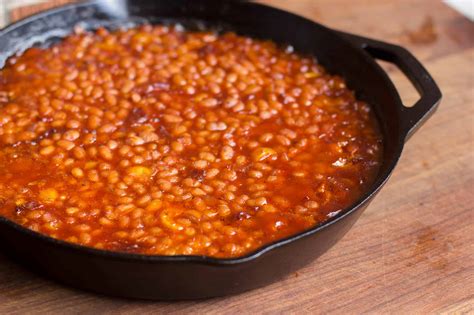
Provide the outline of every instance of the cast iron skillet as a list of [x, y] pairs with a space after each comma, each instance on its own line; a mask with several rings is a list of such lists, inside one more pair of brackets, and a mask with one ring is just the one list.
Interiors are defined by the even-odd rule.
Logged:
[[[387, 180], [399, 158], [405, 141], [435, 110], [441, 98], [440, 90], [423, 66], [406, 50], [398, 46], [332, 30], [314, 22], [287, 12], [255, 3], [212, 0], [98, 0], [61, 7], [33, 16], [11, 25], [0, 31], [0, 68], [6, 58], [33, 45], [46, 45], [70, 33], [77, 24], [90, 30], [102, 26], [113, 28], [143, 23], [180, 22], [191, 28], [213, 28], [219, 30], [232, 30], [238, 33], [258, 38], [270, 39], [282, 44], [291, 44], [297, 51], [314, 55], [330, 72], [342, 75], [350, 88], [356, 91], [357, 97], [367, 102], [374, 108], [383, 134], [384, 144], [383, 164], [377, 178], [368, 192], [355, 204], [322, 224], [298, 234], [265, 246], [243, 257], [232, 259], [219, 259], [200, 256], [151, 256], [104, 251], [75, 245], [50, 238], [24, 228], [4, 218], [0, 218], [0, 248], [28, 266], [61, 282], [84, 289], [118, 296], [151, 299], [194, 299], [232, 294], [266, 285], [307, 264], [323, 253], [345, 234]], [[381, 59], [395, 64], [406, 74], [420, 94], [420, 100], [411, 108], [404, 107], [396, 90], [386, 74], [374, 60]]]

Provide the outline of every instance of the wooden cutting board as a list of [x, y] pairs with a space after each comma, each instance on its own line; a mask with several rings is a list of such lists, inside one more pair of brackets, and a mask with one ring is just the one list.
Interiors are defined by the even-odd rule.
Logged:
[[[300, 14], [331, 27], [399, 44], [407, 48], [420, 59], [439, 84], [444, 95], [439, 111], [411, 138], [391, 179], [353, 228], [339, 243], [318, 260], [278, 283], [236, 296], [200, 301], [177, 302], [173, 303], [124, 300], [97, 295], [65, 287], [36, 275], [18, 266], [0, 254], [0, 314], [13, 313], [121, 313], [133, 314], [154, 313], [333, 313], [337, 314], [360, 313], [442, 313], [463, 314], [474, 313], [474, 42], [474, 24], [440, 2], [428, 0], [357, 0], [265, 0], [266, 3]], [[406, 79], [392, 65], [384, 65], [396, 83], [406, 104], [413, 104], [418, 96]], [[48, 1], [40, 6], [21, 8], [12, 12], [11, 17], [16, 19], [43, 8], [67, 1]]]

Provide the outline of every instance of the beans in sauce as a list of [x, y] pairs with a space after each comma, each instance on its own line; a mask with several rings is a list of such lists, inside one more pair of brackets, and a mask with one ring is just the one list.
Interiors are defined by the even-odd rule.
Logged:
[[204, 255], [216, 257], [237, 257], [248, 253], [263, 245], [315, 226], [357, 201], [373, 181], [380, 165], [382, 142], [371, 107], [357, 99], [341, 77], [327, 73], [313, 57], [299, 55], [272, 42], [253, 39], [232, 33], [188, 32], [174, 26], [146, 26], [125, 30], [88, 32], [78, 31], [51, 48], [32, 48], [10, 59], [0, 73], [0, 214], [30, 229], [70, 242], [107, 250], [157, 255]]

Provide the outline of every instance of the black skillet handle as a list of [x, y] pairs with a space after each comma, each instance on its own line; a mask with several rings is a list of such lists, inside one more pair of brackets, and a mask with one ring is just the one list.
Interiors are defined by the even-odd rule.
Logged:
[[420, 98], [413, 107], [402, 107], [402, 128], [406, 136], [405, 141], [434, 113], [441, 99], [442, 95], [440, 90], [428, 72], [414, 56], [407, 50], [399, 46], [355, 35], [342, 32], [337, 32], [343, 37], [363, 49], [374, 58], [380, 59], [397, 65], [408, 78], [414, 86], [420, 95]]

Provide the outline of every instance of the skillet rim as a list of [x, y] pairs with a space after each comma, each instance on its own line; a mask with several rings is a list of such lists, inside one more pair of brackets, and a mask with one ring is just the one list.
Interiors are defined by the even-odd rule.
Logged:
[[[242, 256], [231, 258], [223, 258], [200, 255], [152, 255], [115, 251], [95, 248], [77, 244], [54, 238], [27, 228], [5, 217], [0, 216], [0, 224], [5, 224], [20, 232], [68, 251], [74, 251], [80, 254], [92, 255], [124, 262], [167, 263], [173, 262], [180, 263], [194, 263], [218, 266], [232, 266], [251, 262], [272, 251], [317, 233], [325, 229], [352, 214], [369, 203], [389, 179], [401, 155], [404, 145], [404, 132], [399, 128], [398, 138], [395, 144], [394, 153], [384, 162], [385, 166], [383, 172], [379, 171], [374, 181], [362, 196], [350, 206], [342, 209], [334, 216], [312, 227], [278, 240], [265, 244]], [[352, 53], [360, 53], [373, 70], [378, 72], [382, 77], [388, 89], [398, 108], [404, 108], [397, 90], [387, 74], [366, 51], [341, 36], [337, 31], [305, 17], [279, 8], [255, 2], [251, 2], [246, 5], [259, 6], [269, 10], [273, 10], [316, 25], [321, 29], [337, 39], [350, 45], [353, 49]], [[101, 0], [91, 0], [83, 2], [68, 4], [43, 11], [11, 23], [0, 29], [0, 38], [22, 26], [39, 19], [78, 7], [86, 7], [100, 4]], [[403, 116], [399, 115], [399, 121], [403, 123]], [[376, 115], [379, 126], [381, 119]]]

